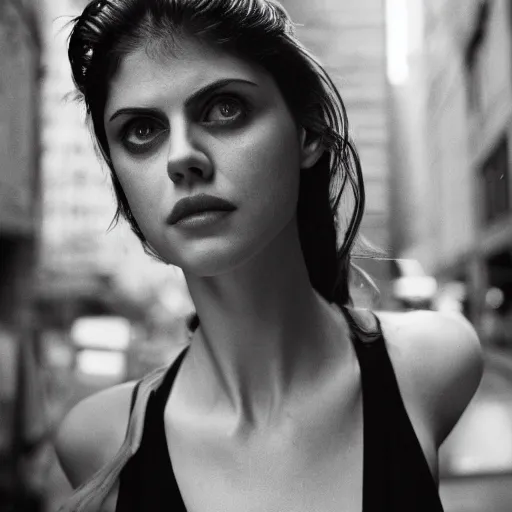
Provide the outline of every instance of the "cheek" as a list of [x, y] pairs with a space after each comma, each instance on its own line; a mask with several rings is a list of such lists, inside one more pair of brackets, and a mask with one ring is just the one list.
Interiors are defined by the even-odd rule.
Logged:
[[[136, 219], [137, 223], [147, 238], [151, 238], [151, 234], [158, 228], [157, 224], [162, 214], [159, 208], [163, 200], [166, 189], [157, 173], [151, 171], [152, 166], [150, 165], [138, 166], [136, 170], [130, 166], [118, 166], [117, 176], [127, 199], [132, 213]], [[144, 168], [144, 176], [141, 176], [141, 168]]]
[[244, 161], [241, 168], [247, 170], [246, 175], [241, 177], [244, 181], [244, 189], [250, 200], [259, 204], [263, 211], [268, 211], [270, 216], [274, 216], [279, 213], [288, 215], [294, 213], [298, 197], [299, 182], [300, 176], [299, 145], [295, 127], [290, 123], [277, 123], [270, 128], [264, 127], [252, 133], [250, 139], [243, 149], [240, 154]]

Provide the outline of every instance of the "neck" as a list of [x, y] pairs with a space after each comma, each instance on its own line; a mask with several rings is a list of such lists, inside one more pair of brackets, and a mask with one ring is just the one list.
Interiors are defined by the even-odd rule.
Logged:
[[210, 394], [206, 401], [222, 402], [236, 412], [238, 420], [244, 423], [267, 422], [281, 411], [285, 402], [297, 394], [298, 388], [318, 381], [320, 375], [346, 346], [342, 336], [348, 338], [345, 324], [341, 316], [314, 291], [310, 283], [295, 225], [288, 228], [257, 256], [231, 273], [216, 277], [200, 278], [187, 275], [187, 281], [201, 324], [195, 334], [190, 352], [190, 359], [196, 370], [194, 374], [200, 377], [201, 394]]

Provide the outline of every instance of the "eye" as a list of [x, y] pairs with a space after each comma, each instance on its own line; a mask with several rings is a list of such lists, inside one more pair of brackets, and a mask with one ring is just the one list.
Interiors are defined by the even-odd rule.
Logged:
[[216, 123], [225, 124], [234, 122], [244, 117], [247, 113], [248, 109], [244, 102], [236, 97], [226, 96], [222, 96], [222, 97], [215, 99], [210, 105], [206, 112], [204, 121], [208, 123]]
[[122, 136], [122, 140], [127, 149], [134, 152], [141, 151], [145, 151], [151, 149], [165, 129], [159, 121], [148, 117], [149, 118], [139, 118], [128, 122], [123, 131]]

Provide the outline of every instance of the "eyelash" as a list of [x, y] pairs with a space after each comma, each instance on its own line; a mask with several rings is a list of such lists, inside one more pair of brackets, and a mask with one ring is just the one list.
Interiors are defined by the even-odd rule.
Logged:
[[[162, 122], [152, 117], [140, 117], [130, 120], [123, 126], [120, 137], [123, 144], [130, 152], [135, 154], [148, 152], [154, 146], [163, 132], [167, 131]], [[136, 130], [141, 124], [144, 125], [150, 124], [152, 128], [158, 130], [160, 127], [160, 131], [146, 143], [133, 143], [128, 140], [131, 131]]]
[[[204, 109], [200, 118], [202, 123], [208, 126], [236, 126], [245, 119], [253, 109], [247, 100], [234, 93], [221, 93], [211, 98]], [[156, 144], [161, 134], [168, 130], [160, 120], [147, 116], [149, 117], [140, 117], [129, 120], [123, 127], [121, 131], [120, 137], [123, 144], [128, 151], [134, 154], [141, 154], [150, 151]], [[228, 118], [225, 120], [208, 121], [204, 120], [214, 107], [223, 101], [228, 102], [236, 102], [239, 106], [242, 113], [233, 119]], [[158, 129], [160, 126], [160, 130], [148, 143], [133, 143], [128, 140], [130, 132], [142, 124], [148, 123], [152, 124], [152, 127]]]
[[234, 119], [227, 118], [225, 121], [203, 121], [204, 123], [212, 125], [232, 125], [245, 119], [253, 109], [247, 100], [234, 93], [221, 93], [212, 98], [204, 109], [205, 113], [204, 117], [217, 105], [222, 103], [222, 101], [229, 102], [233, 102], [237, 103], [242, 113]]

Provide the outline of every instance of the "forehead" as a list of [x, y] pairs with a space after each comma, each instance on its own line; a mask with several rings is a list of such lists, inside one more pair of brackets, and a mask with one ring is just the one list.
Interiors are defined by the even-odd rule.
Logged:
[[195, 90], [208, 83], [227, 78], [251, 80], [264, 89], [275, 90], [275, 85], [271, 76], [261, 67], [214, 46], [189, 38], [182, 37], [171, 52], [149, 53], [143, 46], [129, 53], [123, 58], [117, 71], [111, 80], [105, 114], [121, 106], [173, 100], [184, 100]]

